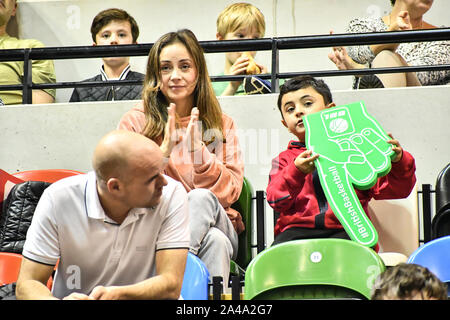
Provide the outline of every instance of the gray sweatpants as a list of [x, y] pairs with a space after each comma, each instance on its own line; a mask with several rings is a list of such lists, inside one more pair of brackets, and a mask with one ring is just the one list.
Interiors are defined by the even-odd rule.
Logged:
[[230, 269], [230, 260], [236, 257], [238, 249], [238, 236], [226, 212], [214, 194], [207, 189], [194, 189], [188, 193], [188, 197], [190, 216], [190, 228], [191, 232], [190, 251], [201, 259], [205, 264], [211, 276], [219, 276], [223, 277], [225, 293], [227, 287]]

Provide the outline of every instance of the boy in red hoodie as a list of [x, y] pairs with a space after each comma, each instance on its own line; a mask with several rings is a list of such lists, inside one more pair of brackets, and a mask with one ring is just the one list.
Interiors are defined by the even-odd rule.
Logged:
[[[279, 216], [275, 226], [275, 236], [273, 245], [292, 240], [316, 238], [337, 238], [350, 239], [328, 204], [321, 185], [314, 162], [320, 156], [305, 148], [305, 128], [301, 117], [335, 106], [330, 90], [324, 81], [308, 76], [301, 76], [289, 80], [280, 87], [280, 93], [278, 99], [278, 107], [282, 116], [282, 124], [299, 139], [290, 141], [287, 150], [283, 151], [273, 160], [267, 190], [267, 201]], [[415, 171], [415, 159], [401, 147], [399, 142], [392, 137], [387, 142], [393, 145], [393, 149], [396, 155], [393, 159], [391, 171], [385, 176], [381, 177], [373, 187], [367, 190], [355, 190], [365, 212], [368, 213], [368, 204], [371, 199], [390, 199], [405, 198], [410, 194], [416, 182]]]

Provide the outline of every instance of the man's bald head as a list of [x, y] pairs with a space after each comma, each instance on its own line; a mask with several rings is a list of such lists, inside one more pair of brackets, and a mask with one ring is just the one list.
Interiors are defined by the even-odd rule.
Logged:
[[109, 133], [100, 140], [94, 152], [93, 159], [93, 167], [99, 181], [107, 182], [112, 177], [124, 180], [133, 176], [133, 172], [144, 165], [153, 164], [157, 167], [162, 160], [162, 153], [159, 147], [155, 142], [140, 134], [123, 130], [117, 130]]

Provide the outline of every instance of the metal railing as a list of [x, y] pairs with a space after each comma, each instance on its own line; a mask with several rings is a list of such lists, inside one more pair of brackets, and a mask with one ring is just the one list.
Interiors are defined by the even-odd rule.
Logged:
[[[450, 64], [438, 65], [362, 69], [348, 70], [328, 70], [279, 73], [279, 50], [306, 49], [328, 47], [362, 45], [389, 43], [418, 42], [450, 40], [450, 27], [441, 29], [419, 30], [392, 32], [382, 32], [351, 34], [314, 35], [310, 36], [282, 37], [246, 40], [199, 41], [206, 53], [217, 53], [237, 51], [271, 51], [271, 73], [258, 75], [261, 79], [270, 79], [272, 92], [278, 92], [278, 80], [303, 75], [311, 75], [315, 77], [323, 77], [388, 73], [450, 70]], [[24, 74], [22, 84], [0, 86], [0, 91], [9, 90], [23, 90], [23, 104], [31, 103], [31, 94], [33, 89], [48, 89], [120, 85], [137, 85], [143, 82], [139, 80], [118, 80], [105, 82], [101, 81], [85, 82], [63, 82], [39, 84], [33, 84], [31, 77], [31, 60], [52, 60], [128, 56], [147, 56], [153, 44], [146, 44], [99, 46], [87, 46], [53, 47], [18, 49], [0, 50], [0, 62], [9, 61], [24, 61]], [[246, 75], [211, 76], [211, 81], [225, 81], [242, 80]]]

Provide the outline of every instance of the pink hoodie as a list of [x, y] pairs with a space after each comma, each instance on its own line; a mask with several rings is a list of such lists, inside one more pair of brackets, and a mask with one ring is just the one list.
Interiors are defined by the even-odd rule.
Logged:
[[[243, 183], [244, 165], [242, 158], [238, 139], [236, 135], [236, 128], [233, 120], [228, 116], [222, 113], [222, 123], [225, 141], [215, 141], [195, 152], [189, 152], [184, 148], [182, 143], [179, 143], [172, 152], [165, 173], [169, 176], [182, 183], [187, 191], [199, 188], [203, 188], [208, 189], [214, 193], [223, 207], [224, 207], [234, 227], [238, 234], [245, 230], [240, 213], [229, 207], [239, 198]], [[147, 122], [142, 104], [133, 108], [123, 115], [117, 128], [142, 133]], [[190, 115], [179, 119], [179, 124], [181, 128], [186, 129], [190, 119]], [[154, 142], [161, 144], [163, 138], [159, 138]]]

